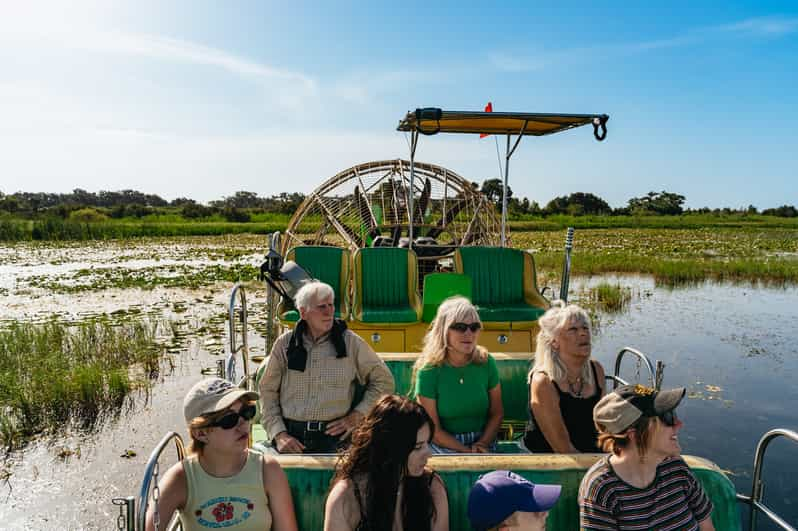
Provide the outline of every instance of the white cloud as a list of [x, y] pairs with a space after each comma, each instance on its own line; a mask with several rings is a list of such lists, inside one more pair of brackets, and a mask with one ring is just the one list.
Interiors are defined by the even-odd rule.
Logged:
[[790, 34], [798, 31], [798, 17], [763, 17], [751, 18], [737, 23], [720, 26], [716, 29], [723, 31], [750, 34], [762, 36], [780, 36]]
[[316, 80], [300, 72], [277, 68], [209, 46], [177, 38], [117, 30], [105, 30], [84, 22], [50, 18], [38, 19], [35, 12], [24, 11], [0, 20], [0, 43], [21, 45], [20, 51], [25, 52], [23, 47], [48, 48], [55, 50], [71, 49], [101, 54], [117, 54], [144, 57], [164, 61], [170, 61], [211, 66], [257, 81], [290, 85], [291, 89], [312, 93], [316, 91]]
[[542, 70], [552, 64], [562, 65], [593, 60], [598, 57], [605, 58], [663, 49], [682, 47], [716, 38], [722, 34], [746, 36], [782, 36], [798, 31], [798, 17], [758, 17], [730, 24], [695, 28], [674, 36], [660, 39], [649, 40], [536, 52], [519, 55], [497, 52], [489, 54], [488, 61], [496, 70], [513, 73]]

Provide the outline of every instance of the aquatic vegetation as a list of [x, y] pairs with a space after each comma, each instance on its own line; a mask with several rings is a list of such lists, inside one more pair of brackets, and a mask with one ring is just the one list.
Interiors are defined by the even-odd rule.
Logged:
[[[646, 229], [585, 230], [577, 231], [574, 245], [572, 275], [596, 275], [613, 272], [651, 274], [659, 285], [676, 286], [710, 280], [775, 284], [797, 284], [798, 278], [798, 230], [777, 228], [764, 229], [714, 229], [668, 230]], [[513, 246], [533, 250], [538, 267], [544, 275], [546, 271], [559, 271], [562, 261], [563, 232], [516, 232], [512, 234]]]
[[[73, 293], [114, 288], [125, 289], [129, 288], [152, 289], [158, 286], [193, 288], [207, 286], [219, 281], [244, 281], [256, 279], [259, 271], [255, 266], [245, 264], [194, 266], [186, 264], [171, 264], [160, 267], [156, 266], [134, 269], [129, 269], [122, 267], [108, 267], [86, 268], [62, 275], [43, 275], [27, 277], [26, 282], [31, 287], [43, 288], [55, 293]], [[179, 307], [173, 311], [180, 313]]]
[[133, 389], [145, 385], [150, 374], [157, 373], [163, 348], [158, 341], [158, 323], [150, 321], [121, 322], [95, 321], [72, 325], [53, 321], [45, 324], [15, 323], [0, 331], [0, 411], [0, 444], [8, 448], [16, 447], [36, 434], [61, 430], [68, 424], [90, 430], [107, 415], [116, 415], [122, 410], [126, 398]]
[[[632, 297], [631, 289], [627, 287], [623, 287], [619, 284], [611, 284], [607, 282], [602, 282], [588, 290], [587, 303], [605, 312], [612, 313], [623, 311], [628, 305]], [[580, 301], [586, 298], [580, 297]]]

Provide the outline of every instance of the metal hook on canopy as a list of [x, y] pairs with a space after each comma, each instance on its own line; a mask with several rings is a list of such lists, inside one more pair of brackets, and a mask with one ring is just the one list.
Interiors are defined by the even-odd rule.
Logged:
[[[597, 141], [603, 141], [606, 137], [607, 132], [606, 123], [610, 117], [605, 114], [598, 116], [594, 117], [592, 122], [594, 129], [594, 136]], [[599, 133], [599, 129], [601, 129], [601, 133]]]
[[[440, 133], [440, 122], [442, 115], [442, 109], [438, 108], [416, 108], [415, 114], [418, 124], [416, 129], [419, 133], [430, 136]], [[422, 120], [429, 120], [434, 121], [438, 124], [435, 129], [426, 131], [422, 129], [421, 124]]]

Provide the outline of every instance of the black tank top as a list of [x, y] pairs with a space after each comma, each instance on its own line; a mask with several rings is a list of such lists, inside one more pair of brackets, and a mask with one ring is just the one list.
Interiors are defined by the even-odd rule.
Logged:
[[[572, 445], [580, 452], [588, 453], [601, 452], [596, 444], [598, 434], [593, 419], [593, 409], [601, 397], [601, 388], [598, 381], [597, 373], [592, 359], [590, 365], [594, 383], [594, 393], [591, 397], [578, 398], [560, 389], [556, 382], [552, 381], [559, 394], [559, 401], [560, 411]], [[524, 442], [528, 450], [537, 453], [553, 453], [553, 450], [535, 421], [534, 414], [530, 408], [530, 416], [533, 428], [527, 431], [524, 438]]]

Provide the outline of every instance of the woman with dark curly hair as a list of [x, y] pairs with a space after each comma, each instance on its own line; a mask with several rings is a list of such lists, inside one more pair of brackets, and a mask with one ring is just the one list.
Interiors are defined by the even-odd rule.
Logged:
[[341, 530], [362, 531], [443, 531], [449, 528], [447, 492], [441, 478], [425, 465], [431, 453], [429, 445], [434, 431], [434, 424], [422, 406], [408, 398], [395, 395], [385, 395], [378, 401], [352, 435], [350, 447], [339, 460], [325, 508], [325, 531]]

